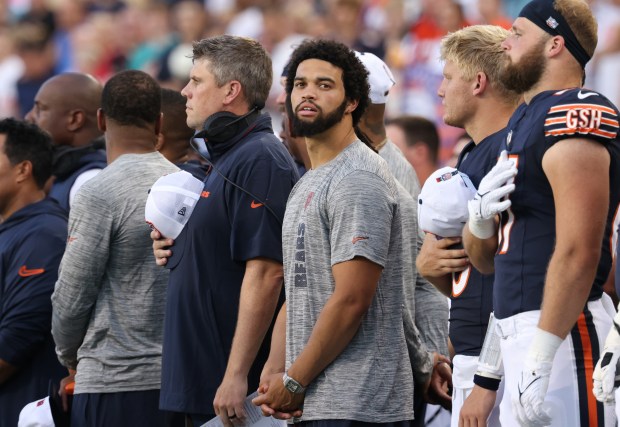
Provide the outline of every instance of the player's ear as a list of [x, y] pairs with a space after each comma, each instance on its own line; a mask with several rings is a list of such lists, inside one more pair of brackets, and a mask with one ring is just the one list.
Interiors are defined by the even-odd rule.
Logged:
[[102, 132], [106, 132], [107, 127], [106, 126], [106, 122], [104, 113], [101, 107], [97, 111], [97, 119], [98, 129]]
[[159, 132], [157, 135], [156, 139], [155, 148], [156, 151], [161, 151], [163, 148], [165, 144], [165, 140], [164, 136], [162, 132]]
[[545, 44], [546, 51], [548, 52], [549, 56], [554, 56], [558, 54], [562, 51], [565, 46], [565, 42], [563, 37], [559, 36], [553, 36], [555, 37], [551, 37], [549, 41]]
[[75, 109], [70, 111], [67, 115], [66, 119], [67, 121], [66, 126], [69, 131], [74, 132], [78, 130], [83, 127], [86, 121], [86, 114], [83, 110], [79, 109]]
[[488, 84], [488, 80], [487, 75], [483, 72], [477, 72], [472, 83], [472, 92], [474, 96], [482, 95], [486, 89]]
[[21, 183], [27, 180], [32, 178], [33, 174], [33, 166], [31, 160], [25, 160], [21, 162], [12, 167], [15, 173], [15, 183]]
[[359, 101], [357, 100], [347, 100], [347, 105], [345, 109], [345, 113], [352, 113], [357, 107], [359, 103]]

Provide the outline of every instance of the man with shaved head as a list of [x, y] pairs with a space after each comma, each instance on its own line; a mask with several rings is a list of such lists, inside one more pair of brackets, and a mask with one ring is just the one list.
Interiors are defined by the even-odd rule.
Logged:
[[61, 206], [68, 210], [74, 197], [81, 185], [96, 175], [106, 164], [103, 138], [97, 127], [96, 114], [100, 105], [102, 86], [96, 79], [89, 75], [80, 73], [64, 73], [48, 79], [38, 91], [33, 108], [26, 116], [26, 120], [36, 124], [51, 135], [55, 149], [53, 171], [54, 179], [49, 195], [58, 201]]

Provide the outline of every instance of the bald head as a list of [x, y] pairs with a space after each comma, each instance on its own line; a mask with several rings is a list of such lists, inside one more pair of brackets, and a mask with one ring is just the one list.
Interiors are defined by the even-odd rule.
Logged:
[[55, 145], [67, 145], [75, 147], [86, 145], [101, 134], [97, 128], [96, 114], [101, 102], [102, 85], [96, 79], [89, 75], [80, 73], [64, 73], [48, 79], [41, 87], [36, 95], [33, 109], [26, 116], [26, 120], [36, 124], [43, 129], [50, 133]]
[[43, 86], [49, 86], [52, 91], [57, 91], [60, 100], [72, 109], [79, 108], [83, 109], [91, 114], [96, 116], [96, 112], [99, 107], [101, 102], [102, 84], [91, 75], [80, 73], [65, 73], [53, 77], [46, 81]]

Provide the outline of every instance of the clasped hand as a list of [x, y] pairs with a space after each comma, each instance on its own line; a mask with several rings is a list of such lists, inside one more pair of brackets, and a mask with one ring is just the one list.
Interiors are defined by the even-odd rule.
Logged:
[[253, 399], [253, 404], [260, 407], [264, 416], [272, 416], [275, 418], [285, 420], [301, 417], [303, 411], [304, 393], [292, 393], [284, 387], [282, 378], [283, 372], [269, 375], [261, 378], [261, 383], [258, 391], [260, 395]]

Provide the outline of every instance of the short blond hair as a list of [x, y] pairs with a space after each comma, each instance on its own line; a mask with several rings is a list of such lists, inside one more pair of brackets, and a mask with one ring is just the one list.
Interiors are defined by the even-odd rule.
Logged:
[[440, 53], [442, 61], [452, 61], [461, 71], [464, 79], [470, 81], [480, 72], [485, 73], [492, 87], [505, 97], [507, 103], [517, 102], [521, 95], [507, 89], [501, 82], [500, 75], [502, 64], [505, 60], [504, 51], [501, 44], [511, 34], [506, 29], [493, 25], [473, 25], [448, 34], [441, 41]]
[[588, 4], [583, 0], [555, 0], [553, 4], [554, 9], [559, 12], [566, 21], [579, 43], [588, 55], [592, 57], [596, 48], [598, 40], [598, 24]]

